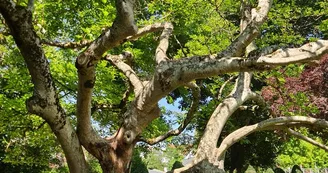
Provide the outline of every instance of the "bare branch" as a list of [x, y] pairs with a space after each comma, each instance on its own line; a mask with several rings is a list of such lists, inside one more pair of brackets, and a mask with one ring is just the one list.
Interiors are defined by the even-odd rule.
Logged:
[[300, 139], [310, 143], [311, 144], [323, 149], [327, 152], [328, 152], [328, 146], [322, 144], [314, 140], [313, 139], [306, 136], [304, 136], [304, 135], [289, 128], [285, 130], [287, 133], [288, 134], [296, 137]]
[[324, 40], [318, 40], [318, 41], [309, 43], [299, 48], [280, 49], [268, 55], [257, 57], [250, 57], [246, 59], [239, 57], [228, 57], [217, 59], [215, 55], [197, 56], [192, 57], [188, 58], [183, 58], [178, 60], [161, 63], [157, 71], [161, 73], [168, 73], [171, 75], [169, 77], [173, 79], [182, 79], [181, 82], [187, 82], [196, 79], [204, 78], [221, 74], [235, 72], [251, 71], [262, 70], [268, 70], [279, 65], [286, 65], [294, 63], [307, 62], [312, 61], [318, 59], [323, 55], [328, 52], [328, 41]]
[[107, 60], [117, 67], [121, 72], [123, 72], [130, 82], [134, 88], [134, 91], [137, 96], [137, 93], [141, 91], [143, 87], [143, 85], [139, 78], [132, 68], [127, 64], [122, 61], [124, 59], [128, 59], [132, 57], [132, 55], [130, 52], [126, 52], [120, 55], [108, 55], [104, 58]]
[[328, 52], [328, 41], [324, 40], [320, 40], [306, 44], [299, 48], [295, 48], [279, 49], [271, 54], [265, 56], [261, 56], [257, 59], [256, 63], [260, 64], [273, 66], [280, 65], [284, 65], [292, 63], [304, 62], [308, 62], [312, 60], [315, 60], [319, 58], [324, 54]]
[[134, 41], [145, 35], [149, 33], [156, 32], [164, 29], [166, 25], [167, 26], [172, 24], [165, 22], [163, 23], [157, 23], [143, 27], [144, 28], [139, 29], [137, 33], [131, 36], [129, 36], [125, 39], [128, 41]]
[[157, 47], [155, 55], [155, 60], [158, 65], [160, 62], [168, 60], [168, 58], [166, 54], [167, 48], [168, 50], [169, 42], [169, 38], [173, 30], [173, 25], [170, 23], [165, 23], [163, 32], [162, 33], [160, 37], [160, 41], [158, 46]]
[[200, 96], [200, 88], [193, 82], [191, 82], [186, 85], [187, 87], [191, 88], [192, 92], [193, 100], [190, 108], [184, 120], [177, 129], [173, 130], [171, 130], [167, 133], [163, 135], [159, 136], [155, 138], [149, 139], [145, 139], [141, 138], [138, 140], [146, 143], [150, 145], [153, 145], [165, 140], [166, 139], [172, 136], [176, 136], [183, 132], [184, 130], [191, 121], [193, 118], [193, 116], [197, 110], [199, 104]]
[[220, 146], [216, 151], [216, 158], [220, 158], [226, 151], [228, 148], [232, 146], [232, 145], [248, 135], [257, 131], [267, 130], [271, 130], [285, 128], [288, 126], [292, 126], [294, 123], [298, 125], [306, 125], [310, 124], [315, 126], [318, 127], [324, 128], [328, 128], [328, 122], [323, 119], [318, 119], [310, 117], [300, 116], [292, 116], [290, 117], [281, 117], [268, 119], [256, 124], [242, 127], [231, 133], [222, 141]]
[[93, 41], [87, 40], [83, 40], [79, 42], [56, 42], [45, 40], [41, 40], [42, 44], [63, 48], [71, 48], [69, 49], [81, 48], [89, 46], [92, 42]]

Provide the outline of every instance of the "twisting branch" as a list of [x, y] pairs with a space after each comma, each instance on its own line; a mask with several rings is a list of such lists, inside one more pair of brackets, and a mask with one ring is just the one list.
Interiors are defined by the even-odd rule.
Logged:
[[57, 42], [45, 40], [41, 40], [42, 44], [49, 45], [49, 46], [53, 46], [67, 49], [68, 48], [70, 49], [81, 48], [89, 46], [92, 42], [93, 41], [88, 40], [84, 40], [77, 42]]
[[197, 110], [199, 104], [200, 96], [200, 88], [195, 83], [191, 82], [186, 85], [186, 86], [190, 88], [192, 91], [193, 100], [190, 108], [184, 120], [177, 129], [173, 130], [171, 130], [165, 134], [162, 135], [151, 139], [145, 139], [141, 138], [138, 140], [146, 143], [150, 145], [153, 145], [158, 143], [168, 138], [168, 137], [175, 136], [179, 135], [180, 133], [184, 131], [184, 130], [191, 121], [193, 119], [194, 115]]
[[248, 136], [248, 135], [257, 131], [269, 130], [282, 129], [293, 126], [308, 125], [312, 125], [318, 127], [324, 128], [328, 128], [328, 122], [323, 119], [318, 119], [310, 117], [298, 116], [293, 116], [289, 117], [281, 117], [269, 119], [256, 124], [242, 127], [231, 133], [223, 140], [219, 148], [215, 150], [216, 154], [216, 158], [219, 158], [223, 156], [227, 149], [240, 140], [244, 137]]
[[304, 135], [289, 128], [288, 127], [285, 131], [287, 132], [287, 134], [294, 136], [300, 139], [310, 143], [311, 144], [323, 149], [327, 152], [328, 152], [328, 146], [322, 144], [314, 140], [313, 139], [306, 136], [304, 136]]
[[130, 82], [134, 88], [135, 93], [137, 94], [143, 87], [143, 85], [139, 78], [132, 68], [127, 64], [123, 62], [123, 59], [130, 59], [132, 58], [132, 54], [129, 52], [124, 52], [123, 54], [117, 55], [108, 55], [104, 58], [118, 68], [121, 72], [123, 72]]
[[164, 29], [160, 37], [160, 41], [158, 46], [157, 47], [155, 56], [155, 60], [157, 64], [158, 64], [163, 61], [166, 61], [168, 58], [166, 54], [167, 48], [168, 50], [169, 42], [169, 38], [171, 34], [173, 29], [173, 25], [170, 23], [165, 23], [164, 25]]

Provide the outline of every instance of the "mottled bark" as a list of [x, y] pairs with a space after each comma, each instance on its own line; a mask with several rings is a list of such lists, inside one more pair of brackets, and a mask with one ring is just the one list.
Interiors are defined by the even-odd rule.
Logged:
[[[65, 113], [62, 107], [60, 106], [56, 91], [49, 68], [49, 65], [41, 45], [40, 40], [33, 29], [32, 20], [32, 8], [27, 8], [15, 5], [14, 1], [4, 0], [0, 4], [0, 12], [4, 17], [12, 35], [26, 63], [34, 85], [33, 96], [27, 100], [26, 104], [29, 112], [40, 116], [47, 122], [56, 136], [65, 154], [71, 172], [78, 173], [88, 172], [87, 166], [82, 149], [76, 134]], [[30, 5], [34, 2], [30, 1]]]

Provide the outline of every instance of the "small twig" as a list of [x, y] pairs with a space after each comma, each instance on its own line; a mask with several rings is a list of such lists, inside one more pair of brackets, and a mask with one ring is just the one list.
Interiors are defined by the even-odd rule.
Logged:
[[187, 53], [185, 52], [183, 47], [179, 40], [177, 39], [176, 35], [173, 35], [174, 38], [180, 47], [182, 52], [185, 57], [187, 57]]
[[218, 95], [218, 99], [221, 99], [223, 91], [226, 85], [233, 80], [237, 78], [237, 76], [231, 76], [228, 80], [223, 83], [219, 91]]

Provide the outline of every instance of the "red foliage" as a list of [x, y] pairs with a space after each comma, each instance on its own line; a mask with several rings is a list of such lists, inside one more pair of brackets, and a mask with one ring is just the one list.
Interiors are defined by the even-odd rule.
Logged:
[[[272, 112], [274, 116], [278, 116], [282, 113], [279, 107], [287, 102], [291, 102], [290, 94], [295, 94], [298, 92], [305, 92], [311, 102], [303, 104], [312, 104], [316, 105], [320, 112], [317, 114], [311, 114], [311, 116], [328, 120], [328, 58], [328, 53], [320, 61], [320, 62], [314, 65], [306, 67], [306, 68], [299, 77], [285, 77], [285, 83], [281, 84], [276, 78], [270, 78], [266, 80], [269, 86], [262, 89], [262, 95], [265, 100], [271, 105]], [[298, 109], [298, 106], [292, 106], [287, 110], [292, 111]]]

